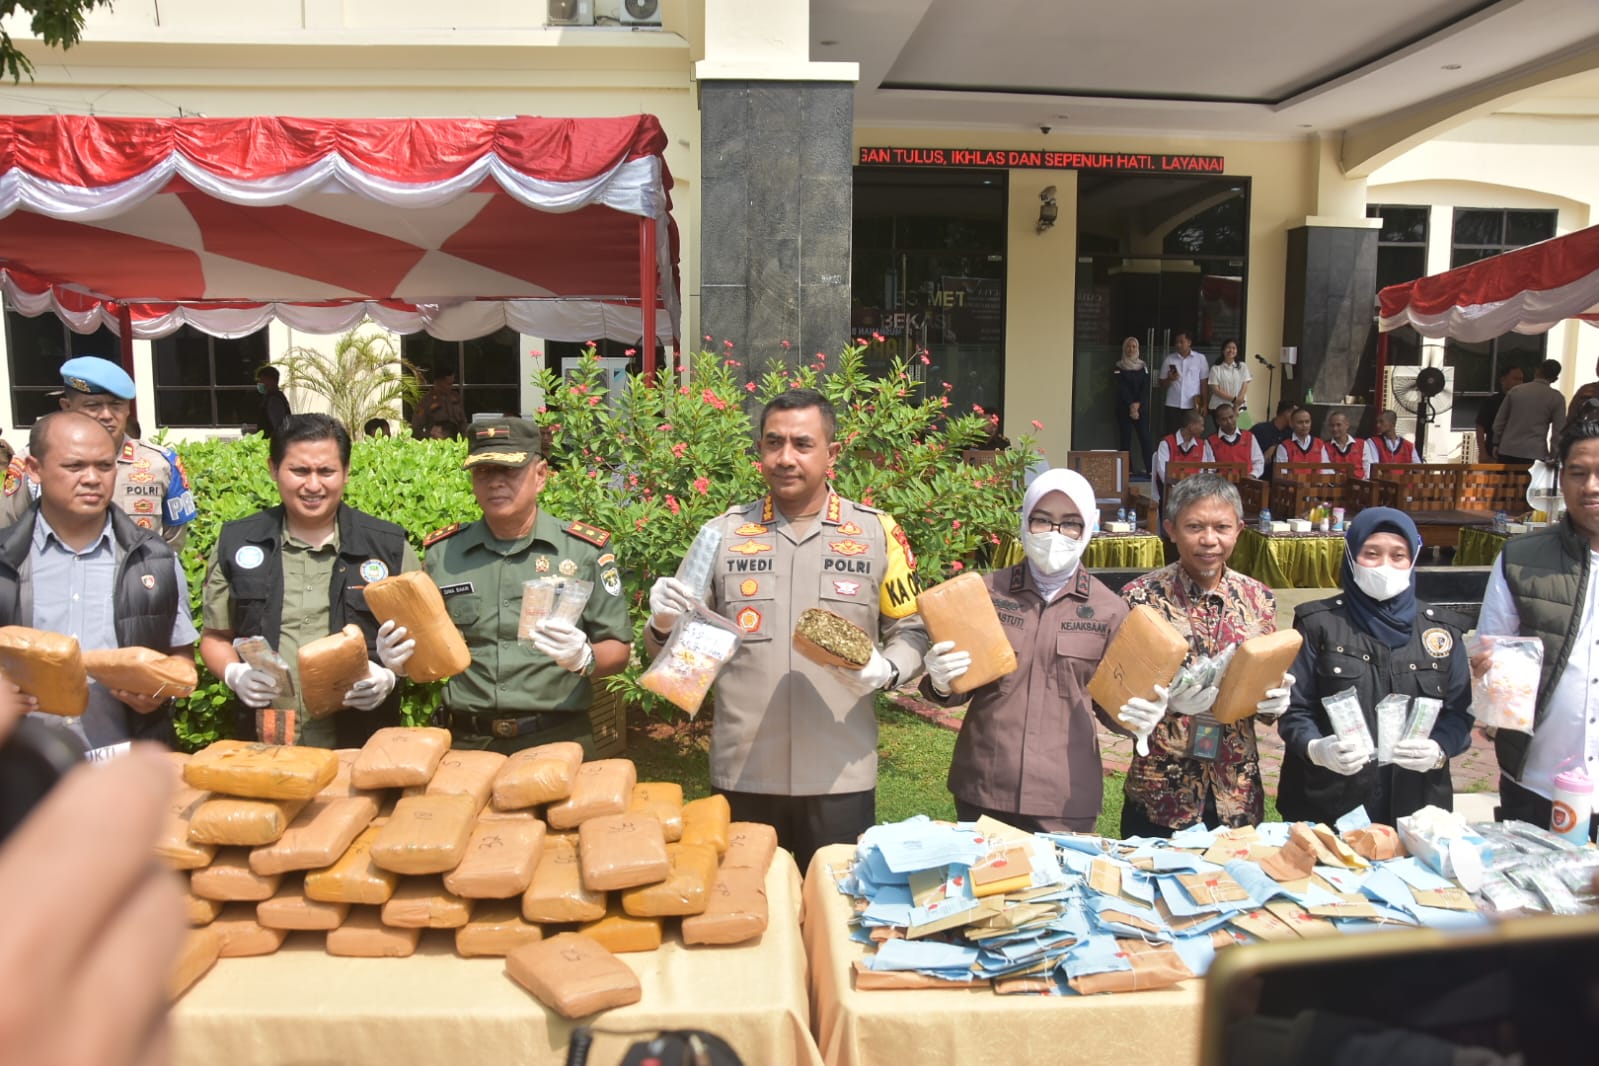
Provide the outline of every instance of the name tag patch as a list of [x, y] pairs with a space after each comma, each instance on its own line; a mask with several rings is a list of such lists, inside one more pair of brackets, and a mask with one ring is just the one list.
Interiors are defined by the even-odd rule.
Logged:
[[442, 596], [447, 597], [464, 594], [469, 594], [475, 592], [475, 587], [473, 582], [468, 581], [440, 586], [439, 590]]

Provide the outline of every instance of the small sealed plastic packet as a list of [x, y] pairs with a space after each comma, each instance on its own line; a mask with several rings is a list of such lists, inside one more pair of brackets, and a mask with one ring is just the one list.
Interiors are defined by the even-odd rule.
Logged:
[[676, 705], [692, 718], [696, 716], [711, 686], [722, 669], [735, 655], [741, 643], [742, 631], [733, 623], [697, 603], [693, 609], [678, 618], [659, 654], [640, 678], [641, 686]]
[[721, 545], [722, 537], [720, 529], [707, 524], [701, 528], [680, 563], [674, 577], [686, 586], [695, 600], [702, 602], [708, 593], [716, 555]]
[[1410, 715], [1400, 739], [1406, 741], [1421, 739], [1429, 739], [1442, 708], [1442, 700], [1425, 697], [1416, 697], [1412, 702]]
[[1410, 697], [1395, 694], [1387, 696], [1379, 701], [1376, 708], [1377, 729], [1376, 750], [1377, 763], [1384, 765], [1391, 763], [1393, 747], [1402, 738], [1410, 701]]
[[1473, 652], [1486, 646], [1490, 656], [1490, 666], [1481, 677], [1474, 679], [1472, 689], [1472, 712], [1482, 726], [1530, 733], [1533, 729], [1536, 698], [1542, 668], [1543, 646], [1540, 638], [1512, 637], [1494, 637], [1473, 644]]
[[1375, 752], [1376, 746], [1364, 716], [1356, 690], [1352, 687], [1323, 699], [1323, 706], [1327, 713], [1335, 734], [1342, 739], [1353, 739], [1359, 741], [1368, 752]]

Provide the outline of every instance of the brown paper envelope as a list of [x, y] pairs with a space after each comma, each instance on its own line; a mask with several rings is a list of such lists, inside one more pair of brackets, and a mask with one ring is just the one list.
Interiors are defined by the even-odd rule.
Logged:
[[1329, 920], [1311, 915], [1300, 905], [1291, 901], [1276, 899], [1266, 904], [1266, 909], [1281, 920], [1301, 938], [1336, 935], [1338, 931], [1337, 927]]
[[1299, 940], [1299, 934], [1287, 923], [1268, 910], [1262, 909], [1249, 911], [1235, 915], [1229, 923], [1245, 932], [1262, 940], [1268, 941]]
[[1358, 895], [1341, 894], [1339, 903], [1313, 906], [1308, 909], [1310, 914], [1314, 916], [1332, 918], [1352, 918], [1375, 919], [1380, 916], [1370, 901]]
[[1462, 888], [1452, 887], [1437, 889], [1417, 889], [1412, 892], [1415, 902], [1419, 905], [1453, 910], [1468, 911], [1478, 910], [1476, 904]]
[[1248, 892], [1230, 875], [1222, 871], [1181, 873], [1177, 875], [1178, 881], [1198, 904], [1208, 904], [1246, 900], [1250, 898]]
[[918, 907], [925, 907], [945, 897], [946, 867], [940, 867], [912, 872], [909, 876], [909, 883], [914, 905]]
[[1370, 863], [1356, 853], [1338, 836], [1334, 830], [1324, 825], [1318, 824], [1312, 828], [1322, 849], [1333, 855], [1336, 861], [1329, 864], [1354, 869], [1369, 869]]
[[1091, 863], [1088, 881], [1091, 888], [1105, 895], [1119, 895], [1121, 891], [1122, 869], [1117, 863], [1105, 858], [1094, 858]]

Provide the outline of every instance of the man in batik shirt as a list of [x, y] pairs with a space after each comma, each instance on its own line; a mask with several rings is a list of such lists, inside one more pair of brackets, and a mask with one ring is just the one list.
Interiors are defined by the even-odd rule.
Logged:
[[[1217, 687], [1187, 685], [1180, 674], [1166, 695], [1153, 703], [1149, 756], [1135, 756], [1127, 774], [1121, 828], [1123, 836], [1170, 836], [1173, 831], [1201, 823], [1234, 827], [1259, 823], [1265, 812], [1255, 732], [1256, 717], [1272, 720], [1287, 706], [1288, 688], [1273, 688], [1259, 706], [1259, 714], [1228, 725], [1219, 724], [1210, 713]], [[1122, 590], [1129, 605], [1150, 605], [1190, 641], [1190, 663], [1198, 656], [1216, 656], [1248, 638], [1276, 631], [1273, 592], [1260, 582], [1226, 568], [1242, 526], [1242, 504], [1236, 487], [1216, 474], [1202, 473], [1172, 485], [1165, 502], [1165, 530], [1177, 548], [1179, 561], [1134, 580]]]

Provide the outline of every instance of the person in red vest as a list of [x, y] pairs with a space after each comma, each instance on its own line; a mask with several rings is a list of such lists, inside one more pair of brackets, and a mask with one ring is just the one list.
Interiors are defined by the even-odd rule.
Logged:
[[1237, 411], [1232, 403], [1223, 402], [1211, 410], [1219, 431], [1208, 438], [1208, 443], [1218, 463], [1247, 463], [1250, 478], [1260, 478], [1264, 469], [1264, 457], [1259, 445], [1250, 431], [1237, 429]]
[[1215, 455], [1203, 436], [1205, 415], [1198, 408], [1190, 408], [1185, 411], [1178, 430], [1163, 438], [1157, 448], [1152, 472], [1155, 491], [1163, 498], [1164, 492], [1166, 467], [1172, 461], [1215, 462]]
[[1292, 434], [1279, 445], [1273, 459], [1273, 464], [1296, 463], [1329, 462], [1328, 452], [1324, 442], [1312, 435], [1312, 415], [1308, 409], [1301, 407], [1293, 412], [1291, 420]]
[[1351, 435], [1347, 413], [1335, 412], [1328, 419], [1329, 437], [1325, 445], [1329, 459], [1336, 468], [1347, 468], [1350, 478], [1364, 478], [1366, 474], [1366, 453], [1365, 442]]
[[1377, 435], [1367, 440], [1365, 450], [1366, 460], [1365, 465], [1368, 476], [1373, 463], [1415, 463], [1419, 461], [1414, 445], [1397, 433], [1397, 414], [1391, 410], [1384, 410], [1377, 416]]

